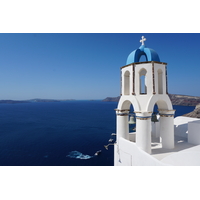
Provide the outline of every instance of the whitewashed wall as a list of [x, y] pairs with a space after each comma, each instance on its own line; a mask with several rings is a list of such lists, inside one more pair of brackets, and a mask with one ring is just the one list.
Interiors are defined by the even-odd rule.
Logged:
[[114, 163], [115, 166], [159, 166], [166, 165], [153, 157], [136, 146], [136, 144], [127, 140], [123, 138], [119, 138], [118, 140], [118, 144], [116, 144], [114, 148], [115, 148]]

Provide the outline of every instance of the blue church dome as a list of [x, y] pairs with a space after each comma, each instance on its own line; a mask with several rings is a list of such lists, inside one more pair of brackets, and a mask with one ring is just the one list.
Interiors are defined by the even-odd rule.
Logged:
[[146, 57], [146, 61], [156, 61], [160, 62], [160, 60], [158, 54], [153, 49], [149, 48], [148, 48], [144, 45], [144, 41], [147, 39], [143, 37], [145, 36], [142, 36], [142, 40], [139, 41], [143, 43], [142, 44], [139, 48], [140, 49], [137, 49], [130, 53], [127, 59], [126, 65], [128, 65], [132, 63], [139, 62], [141, 56], [144, 55]]

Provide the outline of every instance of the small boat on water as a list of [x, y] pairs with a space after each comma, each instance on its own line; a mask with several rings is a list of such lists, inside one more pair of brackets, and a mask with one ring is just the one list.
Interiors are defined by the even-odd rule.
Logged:
[[100, 150], [96, 152], [95, 155], [96, 156], [100, 154], [101, 152], [101, 150]]

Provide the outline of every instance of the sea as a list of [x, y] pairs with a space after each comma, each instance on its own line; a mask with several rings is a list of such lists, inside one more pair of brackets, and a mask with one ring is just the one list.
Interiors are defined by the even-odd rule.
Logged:
[[[40, 102], [9, 104], [0, 104], [0, 166], [114, 166], [114, 148], [112, 144], [115, 141], [116, 136], [112, 134], [116, 132], [116, 115], [114, 109], [117, 108], [117, 102], [106, 102], [99, 100], [72, 100], [74, 101], [51, 102]], [[194, 106], [173, 106], [176, 111], [175, 116], [180, 116], [194, 110]], [[96, 151], [100, 151], [99, 155], [95, 155]], [[110, 144], [107, 149], [104, 146]], [[110, 138], [113, 142], [109, 142]]]

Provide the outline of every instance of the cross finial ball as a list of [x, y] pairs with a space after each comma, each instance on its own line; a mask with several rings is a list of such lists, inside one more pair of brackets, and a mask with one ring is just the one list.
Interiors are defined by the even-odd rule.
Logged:
[[144, 45], [144, 41], [146, 41], [146, 37], [145, 39], [143, 35], [142, 38], [140, 41], [142, 44], [143, 45]]

